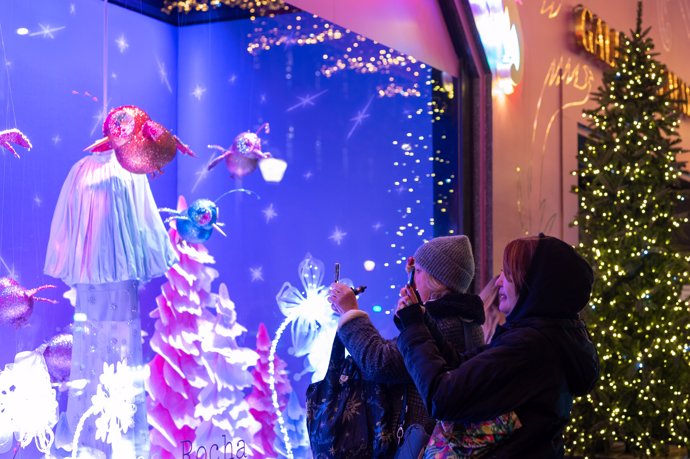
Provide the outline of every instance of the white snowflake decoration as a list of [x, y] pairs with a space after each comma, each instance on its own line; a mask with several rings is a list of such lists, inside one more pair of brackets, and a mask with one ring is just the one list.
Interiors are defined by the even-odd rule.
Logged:
[[15, 435], [23, 449], [34, 440], [37, 449], [46, 454], [51, 448], [54, 438], [52, 429], [57, 422], [58, 404], [56, 397], [56, 391], [52, 388], [50, 378], [44, 358], [40, 353], [30, 352], [21, 352], [16, 355], [14, 364], [7, 364], [4, 371], [0, 371], [0, 443], [10, 440]]
[[[321, 261], [307, 254], [298, 269], [304, 290], [304, 294], [288, 282], [284, 283], [276, 297], [277, 302], [281, 311], [291, 323], [291, 333], [294, 356], [307, 356], [307, 371], [313, 371], [312, 381], [317, 381], [323, 378], [329, 362], [332, 341], [337, 327], [337, 317], [333, 312], [327, 298], [329, 285], [322, 285], [324, 278], [324, 267]], [[344, 279], [340, 281], [351, 286], [350, 280]]]
[[91, 397], [92, 405], [82, 416], [76, 429], [73, 441], [72, 458], [78, 457], [77, 452], [78, 440], [85, 421], [89, 416], [94, 415], [98, 416], [95, 422], [96, 428], [96, 439], [101, 440], [108, 444], [116, 444], [122, 440], [122, 434], [127, 432], [134, 423], [133, 417], [136, 411], [135, 398], [140, 392], [136, 382], [144, 380], [148, 367], [128, 367], [126, 359], [116, 364], [103, 363], [103, 372], [99, 379], [100, 383], [97, 387], [97, 393]]
[[127, 366], [126, 360], [115, 365], [104, 364], [104, 372], [100, 377], [100, 383], [97, 388], [97, 392], [92, 398], [92, 404], [100, 415], [95, 423], [97, 428], [96, 439], [112, 444], [120, 440], [122, 434], [127, 432], [133, 424], [133, 417], [136, 410], [134, 400], [139, 391], [134, 382], [140, 376], [135, 368]]

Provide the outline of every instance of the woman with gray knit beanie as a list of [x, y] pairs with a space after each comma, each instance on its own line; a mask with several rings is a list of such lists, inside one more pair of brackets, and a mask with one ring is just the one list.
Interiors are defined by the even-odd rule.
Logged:
[[[422, 245], [408, 261], [407, 269], [415, 268], [414, 279], [425, 314], [425, 320], [434, 333], [434, 337], [442, 349], [452, 348], [452, 355], [483, 344], [483, 334], [481, 326], [484, 321], [483, 301], [476, 295], [466, 293], [474, 276], [475, 264], [469, 239], [463, 235], [434, 238]], [[357, 298], [352, 290], [343, 284], [335, 282], [330, 287], [329, 299], [335, 312], [341, 315], [338, 326], [338, 335], [367, 380], [390, 385], [391, 410], [386, 419], [390, 425], [397, 425], [402, 410], [403, 398], [406, 393], [406, 411], [403, 425], [421, 424], [429, 434], [434, 429], [435, 421], [428, 413], [420, 396], [405, 366], [403, 358], [396, 345], [396, 339], [385, 340], [372, 323], [367, 313], [359, 309]], [[401, 308], [400, 299], [397, 306]]]

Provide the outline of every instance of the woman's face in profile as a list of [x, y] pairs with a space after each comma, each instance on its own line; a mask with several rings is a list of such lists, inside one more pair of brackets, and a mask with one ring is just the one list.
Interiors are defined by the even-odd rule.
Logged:
[[515, 285], [506, 275], [503, 270], [495, 283], [498, 289], [499, 306], [499, 310], [507, 316], [511, 313], [515, 306], [518, 298], [518, 293], [516, 290]]
[[414, 278], [416, 288], [423, 303], [429, 300], [430, 296], [430, 292], [428, 278], [428, 273], [422, 268], [418, 265], [416, 265], [415, 273]]

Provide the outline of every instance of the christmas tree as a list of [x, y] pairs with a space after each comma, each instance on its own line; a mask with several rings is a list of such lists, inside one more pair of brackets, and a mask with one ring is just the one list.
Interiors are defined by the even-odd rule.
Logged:
[[579, 186], [580, 212], [575, 223], [580, 227], [580, 252], [591, 262], [596, 274], [593, 293], [584, 317], [599, 353], [601, 377], [597, 387], [591, 394], [576, 401], [566, 443], [572, 452], [592, 454], [623, 444], [627, 452], [640, 456], [664, 455], [670, 446], [690, 447], [688, 416], [690, 409], [690, 316], [687, 303], [681, 300], [681, 288], [690, 282], [690, 260], [673, 246], [673, 235], [687, 219], [674, 213], [683, 196], [680, 190], [681, 165], [676, 159], [681, 150], [678, 145], [679, 112], [671, 97], [678, 86], [669, 85], [667, 69], [656, 59], [648, 29], [642, 30], [642, 6], [639, 2], [636, 29], [627, 37], [621, 37], [621, 45], [613, 67], [604, 72], [603, 85], [592, 95], [597, 107], [585, 112], [591, 132], [587, 145], [579, 154]]
[[254, 350], [238, 345], [236, 339], [245, 333], [246, 329], [236, 321], [235, 303], [230, 299], [226, 285], [221, 282], [216, 300], [215, 321], [202, 323], [200, 334], [203, 338], [201, 345], [202, 352], [201, 357], [211, 383], [201, 390], [195, 411], [195, 415], [203, 420], [196, 430], [195, 452], [200, 447], [210, 445], [222, 438], [225, 442], [222, 449], [224, 454], [230, 450], [236, 457], [248, 457], [254, 446], [252, 440], [261, 427], [250, 412], [250, 403], [245, 400], [244, 389], [251, 387], [253, 380], [249, 367], [255, 366], [259, 356]]

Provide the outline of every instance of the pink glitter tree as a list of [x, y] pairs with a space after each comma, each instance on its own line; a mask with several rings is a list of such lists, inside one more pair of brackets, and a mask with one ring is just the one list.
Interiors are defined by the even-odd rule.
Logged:
[[[253, 390], [246, 399], [252, 408], [250, 412], [262, 426], [253, 440], [253, 444], [262, 457], [269, 458], [275, 458], [279, 456], [274, 447], [278, 434], [275, 429], [277, 425], [277, 416], [272, 400], [272, 393], [270, 387], [269, 356], [271, 344], [271, 340], [265, 325], [261, 322], [257, 335], [257, 350], [259, 358], [252, 375], [253, 379]], [[287, 404], [287, 396], [292, 390], [286, 371], [286, 363], [276, 356], [274, 360], [275, 368], [274, 374], [275, 380], [275, 386], [278, 396], [279, 410], [284, 411]]]
[[212, 382], [200, 392], [195, 415], [203, 420], [196, 431], [196, 439], [195, 448], [218, 444], [224, 455], [247, 457], [254, 448], [253, 438], [262, 425], [253, 418], [244, 390], [252, 386], [252, 374], [248, 368], [255, 366], [259, 357], [254, 350], [238, 346], [236, 339], [247, 331], [244, 327], [237, 323], [234, 302], [230, 299], [227, 286], [221, 282], [216, 301], [216, 315], [213, 323], [204, 323], [201, 333], [204, 338], [201, 344], [202, 350], [201, 360]]
[[[235, 321], [234, 304], [229, 300], [226, 287], [221, 286], [221, 295], [211, 294], [211, 285], [219, 273], [209, 265], [216, 262], [202, 244], [188, 243], [181, 238], [173, 224], [168, 233], [180, 260], [164, 274], [169, 281], [161, 287], [162, 293], [156, 298], [157, 308], [150, 316], [156, 319], [155, 330], [150, 342], [152, 348], [157, 354], [149, 364], [150, 376], [146, 384], [148, 416], [151, 427], [151, 456], [162, 459], [174, 458], [195, 451], [214, 435], [213, 442], [217, 443], [225, 437], [229, 441], [239, 434], [251, 438], [257, 425], [242, 402], [244, 395], [242, 388], [251, 386], [251, 377], [247, 368], [255, 364], [257, 357], [253, 350], [236, 346], [235, 338], [247, 330]], [[178, 199], [178, 211], [187, 208], [184, 198]]]

